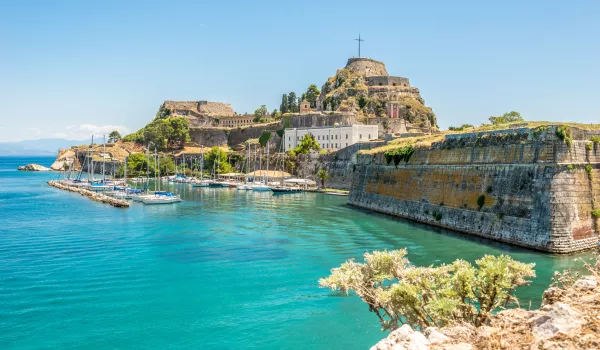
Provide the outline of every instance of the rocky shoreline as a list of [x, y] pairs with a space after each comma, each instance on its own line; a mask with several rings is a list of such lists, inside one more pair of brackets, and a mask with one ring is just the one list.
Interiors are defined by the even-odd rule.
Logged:
[[391, 332], [388, 337], [373, 346], [370, 350], [403, 350], [446, 349], [451, 350], [488, 349], [546, 349], [550, 350], [567, 349], [600, 349], [600, 291], [598, 287], [600, 276], [590, 275], [577, 280], [571, 287], [552, 287], [544, 292], [542, 307], [538, 310], [526, 310], [521, 308], [504, 310], [493, 316], [487, 324], [479, 327], [468, 324], [464, 324], [438, 329], [434, 327], [424, 328], [422, 332], [412, 329], [409, 325], [405, 325]]
[[112, 206], [120, 208], [127, 208], [131, 205], [126, 201], [113, 198], [101, 193], [97, 193], [93, 191], [78, 187], [70, 186], [63, 183], [59, 181], [48, 181], [48, 185], [64, 190], [75, 192], [87, 197], [92, 200], [103, 203], [106, 203]]
[[29, 164], [27, 165], [18, 167], [17, 170], [22, 171], [50, 171], [53, 169], [48, 168], [38, 164]]

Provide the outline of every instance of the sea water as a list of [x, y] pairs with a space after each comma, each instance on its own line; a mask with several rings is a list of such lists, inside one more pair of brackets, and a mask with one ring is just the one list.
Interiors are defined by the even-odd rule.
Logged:
[[347, 206], [345, 197], [308, 193], [276, 195], [231, 189], [194, 188], [189, 185], [171, 185], [166, 188], [181, 194], [184, 202], [172, 205], [145, 206], [137, 202], [127, 209], [117, 209], [47, 185], [46, 180], [58, 177], [57, 173], [17, 172], [17, 166], [34, 163], [50, 166], [51, 158], [0, 158], [0, 348], [87, 348], [304, 349], [366, 349], [385, 336], [376, 317], [358, 297], [340, 295], [318, 287], [318, 279], [349, 258], [361, 259], [365, 252], [373, 250], [407, 248], [411, 262], [420, 265], [447, 263], [459, 258], [473, 262], [485, 254], [509, 254], [520, 261], [536, 263], [537, 276], [531, 285], [520, 290], [521, 305], [539, 306], [542, 291], [549, 285], [552, 272], [573, 266], [573, 257], [556, 257], [399, 220]]

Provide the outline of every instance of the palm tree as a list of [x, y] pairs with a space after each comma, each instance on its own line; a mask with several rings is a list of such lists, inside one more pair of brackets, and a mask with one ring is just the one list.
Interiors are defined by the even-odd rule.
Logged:
[[321, 182], [322, 188], [325, 188], [325, 181], [331, 177], [329, 173], [328, 173], [326, 169], [320, 169], [317, 173], [316, 175], [317, 177]]

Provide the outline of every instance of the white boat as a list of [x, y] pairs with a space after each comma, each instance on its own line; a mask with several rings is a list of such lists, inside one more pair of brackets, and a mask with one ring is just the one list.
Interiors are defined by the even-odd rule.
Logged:
[[177, 203], [182, 201], [180, 197], [169, 192], [165, 192], [157, 191], [154, 195], [144, 196], [141, 200], [141, 202], [146, 205], [153, 204], [168, 204]]
[[210, 180], [198, 180], [192, 183], [192, 187], [209, 187], [211, 182]]
[[267, 185], [260, 183], [258, 183], [251, 186], [251, 190], [254, 191], [262, 192], [271, 191], [271, 187]]
[[252, 190], [252, 188], [250, 184], [243, 183], [236, 185], [237, 190]]

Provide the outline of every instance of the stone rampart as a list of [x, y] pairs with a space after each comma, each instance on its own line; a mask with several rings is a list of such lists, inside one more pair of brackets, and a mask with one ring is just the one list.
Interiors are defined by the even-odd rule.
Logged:
[[[556, 127], [541, 132], [534, 130], [510, 132], [481, 137], [451, 137], [430, 147], [416, 150], [407, 163], [388, 163], [383, 154], [359, 154], [353, 170], [349, 204], [441, 227], [553, 253], [567, 253], [595, 247], [599, 242], [598, 220], [591, 213], [600, 207], [600, 150], [597, 143], [593, 148], [584, 145], [592, 143], [585, 139], [574, 140], [571, 146], [556, 137]], [[573, 137], [587, 138], [595, 134], [580, 132], [572, 128]]]
[[383, 62], [378, 61], [368, 58], [350, 58], [347, 62], [346, 69], [358, 73], [367, 77], [374, 76], [387, 76], [389, 75]]

